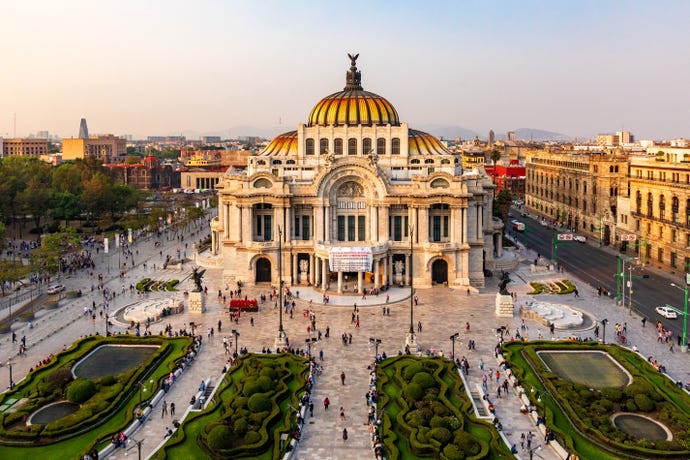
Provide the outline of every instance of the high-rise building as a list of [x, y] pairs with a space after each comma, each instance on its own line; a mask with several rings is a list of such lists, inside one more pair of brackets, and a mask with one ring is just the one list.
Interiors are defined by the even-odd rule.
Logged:
[[119, 163], [124, 161], [126, 157], [126, 139], [107, 134], [106, 135], [92, 136], [86, 139], [80, 138], [76, 138], [63, 139], [62, 144], [62, 160], [69, 160], [87, 157], [95, 157], [99, 159], [104, 163]]
[[[247, 172], [227, 172], [218, 183], [218, 215], [211, 223], [212, 236], [211, 257], [220, 259], [225, 283], [278, 283], [278, 276], [291, 285], [307, 284], [327, 290], [352, 292], [354, 286], [372, 288], [394, 285], [430, 286], [435, 284], [484, 287], [486, 269], [494, 268], [494, 256], [501, 253], [503, 223], [492, 219], [492, 206], [495, 187], [482, 168], [468, 172], [456, 166], [456, 157], [434, 136], [411, 128], [399, 119], [397, 111], [387, 99], [363, 89], [355, 55], [347, 72], [345, 89], [322, 98], [313, 108], [306, 123], [300, 123], [296, 129], [279, 135], [256, 155], [249, 157]], [[283, 267], [279, 276], [278, 263]]]
[[201, 140], [203, 144], [216, 144], [221, 142], [221, 137], [219, 136], [202, 136]]
[[489, 147], [493, 146], [495, 139], [495, 135], [493, 130], [489, 130], [488, 135], [488, 145]]
[[619, 145], [624, 144], [630, 144], [634, 142], [634, 136], [629, 132], [631, 131], [618, 131], [620, 132], [616, 132], [616, 136], [618, 136], [619, 141]]
[[509, 141], [515, 141], [515, 132], [513, 131], [508, 131], [506, 135], [506, 139]]
[[83, 139], [88, 139], [89, 137], [88, 129], [86, 119], [82, 118], [80, 122], [79, 134], [78, 138]]

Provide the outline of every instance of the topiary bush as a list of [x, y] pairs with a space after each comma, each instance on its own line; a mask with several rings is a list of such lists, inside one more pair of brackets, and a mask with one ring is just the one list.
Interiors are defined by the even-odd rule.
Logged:
[[68, 401], [77, 404], [82, 404], [90, 398], [96, 393], [97, 389], [96, 385], [91, 380], [79, 378], [69, 384], [66, 391], [66, 397]]
[[448, 429], [444, 427], [437, 427], [430, 430], [430, 437], [438, 441], [442, 444], [447, 444], [452, 437], [452, 433]]
[[428, 388], [437, 386], [436, 381], [432, 375], [426, 372], [418, 372], [413, 376], [412, 381], [414, 383], [419, 384], [422, 388], [426, 389]]
[[404, 380], [411, 381], [415, 374], [419, 372], [423, 372], [424, 368], [421, 364], [417, 363], [413, 363], [404, 368], [403, 375]]
[[443, 452], [444, 457], [448, 460], [465, 460], [465, 453], [461, 450], [454, 444], [449, 444], [444, 447]]
[[211, 429], [208, 435], [208, 443], [211, 448], [215, 450], [219, 450], [228, 449], [232, 447], [232, 439], [233, 434], [229, 427], [225, 425], [217, 425]]
[[424, 395], [424, 390], [419, 384], [415, 383], [411, 383], [406, 386], [404, 390], [404, 394], [407, 400], [412, 402], [416, 401], [421, 400]]
[[256, 393], [249, 397], [248, 403], [248, 407], [250, 411], [255, 412], [260, 412], [269, 411], [271, 408], [271, 398], [267, 394], [263, 393]]
[[243, 437], [245, 436], [249, 429], [249, 424], [247, 420], [243, 416], [235, 421], [233, 428], [235, 432], [238, 436]]
[[636, 394], [634, 397], [634, 401], [640, 411], [646, 412], [650, 412], [655, 409], [655, 405], [654, 401], [645, 394]]

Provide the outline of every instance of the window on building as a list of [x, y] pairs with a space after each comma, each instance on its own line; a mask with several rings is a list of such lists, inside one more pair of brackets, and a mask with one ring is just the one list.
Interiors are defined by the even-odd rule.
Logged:
[[385, 155], [386, 153], [386, 139], [384, 138], [378, 138], [377, 141], [377, 154], [380, 155]]
[[399, 155], [400, 153], [400, 139], [398, 138], [394, 138], [392, 139], [391, 150], [391, 154], [394, 155]]
[[334, 139], [334, 151], [335, 155], [342, 155], [343, 153], [343, 140], [339, 138], [335, 138], [337, 139]]
[[311, 217], [309, 216], [301, 216], [302, 226], [302, 240], [310, 240], [311, 236], [311, 231], [310, 233], [311, 225]]
[[677, 268], [677, 255], [675, 252], [671, 252], [670, 255], [670, 266], [673, 268]]
[[366, 235], [365, 216], [361, 215], [357, 216], [358, 220], [357, 225], [358, 237], [358, 241], [365, 241], [366, 237]]
[[676, 229], [672, 229], [671, 234], [671, 238], [673, 243], [677, 242], [677, 231]]
[[320, 141], [319, 155], [324, 155], [328, 153], [328, 149], [329, 143], [327, 138], [321, 138]]
[[672, 196], [672, 220], [675, 224], [679, 222], [679, 201], [678, 197], [674, 196], [673, 198]]
[[658, 248], [657, 253], [657, 258], [659, 262], [663, 262], [664, 251], [663, 248]]
[[369, 138], [364, 138], [362, 141], [362, 154], [367, 156], [370, 152], [371, 154], [372, 146], [372, 140]]
[[357, 139], [355, 138], [349, 138], [348, 141], [348, 155], [356, 155], [357, 153]]
[[652, 216], [653, 218], [653, 196], [651, 192], [647, 194], [647, 216], [651, 218]]
[[665, 197], [664, 195], [660, 195], [659, 200], [659, 219], [663, 221], [664, 219], [665, 221]]
[[348, 217], [347, 215], [348, 233], [347, 237], [348, 236], [347, 240], [350, 241], [355, 241], [355, 216], [351, 215], [349, 215]]
[[314, 139], [310, 138], [306, 139], [306, 155], [314, 155]]
[[345, 241], [345, 216], [341, 215], [337, 217], [337, 235], [338, 241]]

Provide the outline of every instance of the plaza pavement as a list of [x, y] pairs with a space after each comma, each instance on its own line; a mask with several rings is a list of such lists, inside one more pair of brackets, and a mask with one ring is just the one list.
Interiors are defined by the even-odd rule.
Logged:
[[[373, 459], [367, 424], [367, 408], [364, 398], [369, 382], [368, 366], [374, 358], [374, 350], [369, 343], [370, 337], [382, 340], [378, 351], [391, 355], [402, 351], [410, 323], [409, 288], [394, 288], [389, 291], [391, 316], [381, 314], [386, 294], [364, 298], [355, 295], [331, 296], [331, 305], [321, 305], [321, 294], [305, 286], [300, 286], [294, 317], [283, 314], [284, 327], [293, 346], [303, 348], [307, 336], [308, 319], [302, 314], [311, 299], [317, 327], [323, 333], [330, 327], [330, 338], [323, 338], [315, 347], [314, 353], [324, 350], [323, 373], [317, 379], [313, 392], [314, 416], [306, 418], [301, 439], [293, 459]], [[614, 323], [628, 323], [628, 344], [637, 346], [642, 354], [659, 360], [675, 380], [688, 381], [687, 356], [678, 352], [671, 354], [666, 344], [658, 344], [652, 320], [642, 329], [639, 317], [616, 305], [613, 299], [597, 296], [593, 287], [588, 287], [568, 274], [531, 274], [527, 265], [534, 257], [523, 249], [520, 253], [520, 263], [511, 275], [513, 282], [507, 288], [517, 294], [516, 313], [513, 318], [497, 318], [493, 312], [498, 278], [487, 278], [487, 286], [468, 296], [465, 291], [441, 286], [418, 290], [419, 304], [414, 309], [414, 326], [420, 321], [423, 327], [417, 339], [424, 350], [433, 348], [448, 355], [451, 347], [449, 335], [460, 331], [461, 342], [456, 342], [456, 357], [466, 356], [470, 364], [468, 383], [471, 389], [481, 386], [480, 359], [485, 362], [485, 371], [497, 369], [493, 351], [498, 339], [495, 328], [506, 325], [511, 333], [520, 326], [519, 305], [531, 299], [529, 281], [570, 279], [578, 286], [580, 297], [539, 295], [540, 300], [566, 303], [589, 314], [596, 320], [608, 318], [607, 343], [614, 340]], [[182, 374], [164, 399], [177, 405], [176, 420], [181, 418], [202, 379], [218, 380], [225, 361], [221, 335], [231, 337], [231, 328], [239, 331], [239, 347], [247, 347], [250, 352], [261, 351], [263, 347], [273, 349], [279, 318], [278, 310], [268, 301], [261, 305], [258, 313], [243, 315], [237, 324], [231, 324], [217, 296], [218, 288], [227, 296], [220, 269], [208, 269], [203, 279], [209, 293], [206, 302], [207, 313], [185, 313], [165, 318], [177, 330], [194, 321], [204, 338], [202, 350], [189, 371]], [[28, 352], [26, 357], [16, 357], [17, 344], [11, 344], [10, 334], [0, 337], [0, 355], [4, 364], [12, 356], [15, 382], [22, 378], [36, 361], [61, 349], [82, 335], [105, 331], [103, 321], [99, 316], [95, 322], [83, 316], [83, 307], [98, 297], [98, 292], [91, 294], [88, 274], [61, 280], [69, 289], [83, 289], [85, 297], [66, 302], [63, 306], [36, 320], [32, 331], [21, 325], [17, 330], [18, 336], [27, 335]], [[136, 268], [128, 272], [124, 280], [115, 277], [106, 284], [113, 289], [136, 282], [144, 276], [167, 280], [175, 278], [184, 280], [175, 296], [180, 297], [183, 290], [192, 288], [192, 282], [188, 277], [191, 264], [182, 272], [174, 269], [152, 271], [152, 263], [161, 264], [159, 249], [150, 242], [136, 244], [140, 252]], [[495, 395], [496, 382], [491, 382], [488, 393], [493, 401], [506, 438], [519, 446], [520, 433], [531, 431], [537, 433], [532, 420], [519, 412], [520, 403], [514, 392], [499, 399]], [[142, 441], [142, 458], [149, 458], [164, 440], [166, 429], [172, 426], [172, 416], [162, 418], [160, 405], [133, 438]], [[549, 337], [548, 329], [531, 320], [526, 320], [529, 338]], [[555, 338], [591, 337], [594, 333], [589, 329], [578, 331], [556, 331]], [[242, 295], [252, 298], [269, 293], [270, 286], [244, 287]], [[138, 299], [128, 292], [117, 296], [111, 311]], [[180, 242], [164, 241], [163, 254], [173, 254]], [[354, 302], [359, 308], [360, 328], [350, 323]], [[131, 449], [120, 449], [111, 459], [137, 454], [133, 444]], [[544, 459], [557, 458], [556, 453], [547, 447], [536, 453]], [[340, 338], [343, 333], [353, 334], [352, 345], [344, 346]], [[323, 410], [322, 399], [328, 396], [332, 405], [328, 412]], [[150, 328], [155, 335], [163, 328], [163, 323], [156, 323]], [[467, 350], [468, 339], [476, 340], [476, 351]], [[5, 369], [1, 369], [0, 376], [3, 385], [9, 380]], [[342, 441], [342, 428], [348, 428], [349, 440]], [[209, 327], [216, 329], [213, 340], [206, 336]], [[521, 449], [518, 458], [529, 458], [527, 451]], [[346, 417], [341, 421], [338, 409], [343, 406]], [[218, 319], [223, 321], [222, 333], [217, 332]], [[346, 374], [345, 386], [340, 381], [341, 371]], [[171, 294], [151, 293], [150, 296], [166, 297]], [[464, 330], [466, 322], [470, 323], [469, 333]], [[538, 436], [533, 446], [542, 444]], [[143, 269], [142, 262], [147, 262], [148, 270]], [[100, 266], [95, 272], [105, 272]]]

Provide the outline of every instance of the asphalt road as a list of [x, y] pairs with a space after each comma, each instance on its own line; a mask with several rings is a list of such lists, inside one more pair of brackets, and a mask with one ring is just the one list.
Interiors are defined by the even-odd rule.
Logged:
[[[605, 288], [615, 299], [616, 293], [617, 250], [614, 255], [609, 248], [600, 248], [597, 241], [580, 242], [570, 241], [559, 243], [556, 250], [557, 263], [565, 267], [566, 272], [570, 272], [589, 284], [594, 290], [599, 286]], [[632, 309], [646, 318], [653, 328], [657, 319], [673, 331], [675, 340], [683, 332], [683, 319], [682, 314], [676, 319], [666, 319], [656, 313], [655, 308], [661, 305], [668, 304], [682, 311], [684, 307], [684, 291], [670, 285], [677, 281], [656, 271], [640, 267], [632, 270], [633, 280]], [[526, 223], [526, 231], [517, 234], [518, 241], [548, 259], [553, 258], [553, 240], [555, 230], [541, 225], [539, 221], [530, 217], [521, 216], [521, 212], [513, 208], [510, 213], [515, 216], [508, 221], [515, 219]], [[625, 308], [629, 308], [629, 289], [627, 285], [630, 273], [626, 263], [625, 274], [626, 279], [625, 298]], [[629, 249], [625, 256], [634, 257], [633, 250]], [[561, 228], [558, 232], [565, 232]], [[516, 233], [509, 229], [512, 234]]]

